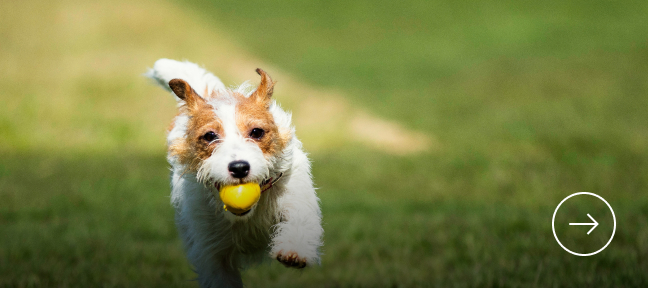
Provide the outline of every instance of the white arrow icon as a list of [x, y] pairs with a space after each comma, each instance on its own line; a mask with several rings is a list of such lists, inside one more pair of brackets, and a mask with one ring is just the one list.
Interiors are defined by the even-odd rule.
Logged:
[[586, 215], [594, 222], [592, 223], [569, 223], [569, 225], [590, 225], [594, 226], [587, 232], [588, 235], [600, 224], [589, 214]]
[[[553, 235], [555, 239], [562, 249], [573, 255], [578, 256], [591, 256], [599, 253], [609, 246], [613, 239], [616, 231], [617, 224], [616, 217], [614, 213], [613, 209], [609, 203], [605, 199], [598, 195], [590, 192], [578, 192], [570, 195], [565, 198], [559, 203], [554, 212], [552, 219], [552, 229]], [[612, 215], [613, 224], [612, 235], [604, 246], [598, 250], [590, 253], [577, 253], [570, 250], [561, 243], [556, 233], [556, 226], [555, 224], [556, 216], [562, 204], [566, 201], [575, 196], [586, 196], [584, 195], [595, 197], [604, 202], [609, 209]], [[588, 235], [597, 227], [599, 223], [594, 220], [588, 213], [588, 217], [595, 223], [570, 223], [570, 225], [592, 225], [593, 227], [588, 231]]]

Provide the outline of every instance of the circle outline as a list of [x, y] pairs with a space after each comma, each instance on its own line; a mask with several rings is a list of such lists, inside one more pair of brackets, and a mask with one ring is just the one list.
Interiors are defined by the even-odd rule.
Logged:
[[[554, 212], [552, 219], [552, 228], [553, 234], [555, 238], [558, 243], [563, 249], [571, 254], [578, 256], [591, 256], [597, 254], [605, 249], [612, 241], [616, 231], [616, 217], [613, 210], [611, 206], [605, 199], [598, 195], [590, 192], [578, 192], [570, 195], [565, 198], [559, 203]], [[612, 213], [613, 218], [614, 222], [614, 226], [612, 235], [607, 243], [600, 249], [594, 252], [588, 253], [580, 253], [574, 252], [566, 248], [559, 240], [556, 234], [555, 229], [555, 217], [560, 206], [567, 200], [572, 197], [578, 195], [588, 195], [596, 197], [604, 202], [608, 207]]]

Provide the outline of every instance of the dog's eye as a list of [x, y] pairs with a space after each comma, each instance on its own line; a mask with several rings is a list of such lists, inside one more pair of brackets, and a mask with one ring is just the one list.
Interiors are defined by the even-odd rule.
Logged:
[[254, 139], [258, 140], [262, 138], [264, 136], [265, 132], [263, 129], [257, 128], [253, 128], [249, 135], [249, 136]]
[[218, 139], [218, 135], [214, 132], [212, 131], [210, 131], [208, 132], [202, 136], [203, 140], [208, 141], [206, 142], [211, 142]]

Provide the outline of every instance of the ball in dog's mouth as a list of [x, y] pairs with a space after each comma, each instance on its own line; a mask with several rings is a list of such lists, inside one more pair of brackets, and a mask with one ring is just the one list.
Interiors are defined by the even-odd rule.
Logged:
[[261, 189], [259, 183], [247, 183], [243, 184], [220, 186], [219, 195], [221, 200], [224, 204], [224, 209], [238, 216], [242, 216], [248, 213], [251, 209], [259, 200], [261, 193]]

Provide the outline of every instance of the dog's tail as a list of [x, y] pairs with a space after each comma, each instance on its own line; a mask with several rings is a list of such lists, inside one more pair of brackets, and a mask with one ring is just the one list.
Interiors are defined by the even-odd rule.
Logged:
[[[225, 86], [219, 78], [202, 68], [196, 64], [186, 61], [182, 62], [164, 58], [156, 61], [152, 69], [149, 69], [144, 75], [149, 78], [153, 79], [159, 85], [171, 93], [171, 90], [168, 84], [170, 80], [177, 78], [184, 80], [203, 98], [206, 91], [208, 93], [215, 90], [224, 90]], [[180, 100], [177, 96], [175, 100]]]

